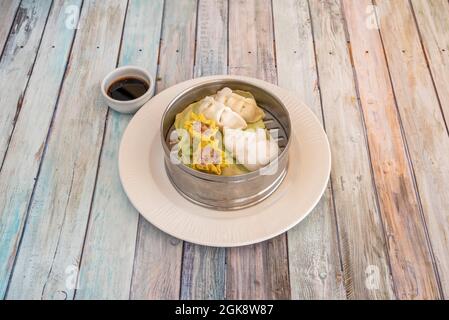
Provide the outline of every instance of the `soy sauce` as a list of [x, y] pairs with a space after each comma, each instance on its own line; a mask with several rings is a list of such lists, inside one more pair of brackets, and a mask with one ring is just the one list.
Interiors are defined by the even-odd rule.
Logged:
[[149, 88], [149, 84], [145, 81], [141, 79], [137, 78], [127, 77], [129, 78], [123, 78], [116, 81], [110, 86], [107, 92], [109, 96], [113, 99], [120, 101], [128, 101], [136, 99], [140, 97], [146, 93]]

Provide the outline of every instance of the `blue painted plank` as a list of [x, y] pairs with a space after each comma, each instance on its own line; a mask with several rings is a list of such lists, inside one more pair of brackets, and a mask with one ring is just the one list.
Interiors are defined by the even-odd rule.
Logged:
[[83, 6], [79, 28], [74, 43], [69, 67], [62, 90], [36, 187], [31, 203], [26, 227], [7, 295], [8, 299], [22, 298], [35, 299], [47, 299], [72, 298], [76, 287], [77, 272], [88, 220], [104, 131], [107, 110], [103, 104], [98, 86], [101, 79], [115, 67], [119, 49], [127, 2], [120, 0], [101, 1], [85, 0]]
[[[128, 299], [130, 292], [139, 214], [132, 206], [123, 191], [120, 181], [117, 166], [118, 153], [121, 138], [131, 118], [129, 115], [122, 115], [110, 109], [106, 130], [92, 210], [80, 270], [80, 280], [75, 299]], [[134, 0], [129, 3], [119, 65], [136, 65], [146, 69], [156, 78], [157, 65], [163, 10], [163, 0], [152, 1], [140, 0]]]
[[[81, 0], [68, 0], [59, 2], [52, 8], [33, 71], [21, 105], [22, 112], [18, 118], [0, 174], [0, 297], [4, 296], [14, 263], [27, 212], [27, 208], [33, 189], [48, 131], [59, 92], [75, 30], [66, 28], [65, 24], [64, 7], [71, 5], [79, 5]], [[33, 59], [34, 51], [37, 45], [30, 42], [32, 37], [36, 43], [42, 31], [40, 27], [27, 32], [36, 32], [39, 34], [30, 36], [26, 45], [34, 47], [26, 52], [15, 52], [20, 57], [14, 57], [8, 48], [4, 58], [10, 64], [0, 71], [0, 83], [11, 81], [9, 75], [15, 68], [19, 74], [25, 59]], [[32, 14], [28, 20], [34, 20], [39, 19], [45, 21], [50, 2], [39, 2], [40, 8], [33, 8], [37, 3], [23, 2], [19, 15], [24, 19], [23, 14]], [[27, 31], [23, 24], [44, 25], [36, 21], [19, 23], [15, 21], [16, 29], [8, 44], [9, 48], [21, 46], [19, 39], [25, 37], [21, 34]], [[14, 80], [23, 82], [7, 84], [7, 88], [12, 85], [18, 86], [13, 90], [2, 92], [3, 99], [10, 101], [23, 87], [26, 80], [25, 75], [16, 75]], [[2, 105], [6, 109], [2, 116], [8, 115], [8, 105]], [[0, 65], [5, 66], [3, 61]], [[24, 67], [29, 68], [30, 64]]]
[[[178, 299], [180, 294], [180, 282], [182, 258], [182, 241], [175, 239], [159, 230], [141, 218], [139, 224], [134, 270], [131, 291], [131, 299]], [[197, 5], [197, 0], [165, 0], [164, 15], [159, 69], [158, 74], [159, 79], [157, 89], [160, 91], [177, 83], [192, 78], [193, 74], [196, 17]], [[164, 168], [161, 163], [161, 171]]]
[[0, 53], [3, 52], [4, 46], [10, 33], [10, 31], [20, 4], [20, 0], [10, 0], [6, 1], [0, 1], [0, 21], [3, 21], [0, 25]]
[[[227, 59], [228, 1], [224, 0], [199, 0], [198, 17], [196, 54], [195, 77], [219, 74], [227, 74]], [[215, 248], [196, 245], [189, 243], [184, 243], [184, 249], [181, 293], [181, 299], [223, 299], [225, 296], [225, 262], [226, 250], [223, 248]]]
[[0, 86], [2, 93], [0, 96], [0, 103], [2, 110], [0, 114], [0, 161], [2, 161], [6, 152], [15, 123], [23, 102], [23, 94], [28, 82], [34, 63], [51, 5], [51, 0], [36, 1], [28, 0], [23, 0], [20, 6], [12, 26], [10, 34], [0, 61]]

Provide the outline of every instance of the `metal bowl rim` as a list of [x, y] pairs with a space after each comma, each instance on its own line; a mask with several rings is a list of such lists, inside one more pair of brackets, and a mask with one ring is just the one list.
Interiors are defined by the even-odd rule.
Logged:
[[199, 83], [184, 90], [171, 100], [164, 112], [161, 119], [160, 130], [161, 141], [164, 151], [166, 159], [170, 159], [170, 151], [167, 145], [163, 130], [164, 121], [169, 111], [176, 102], [185, 95], [194, 90], [200, 87], [225, 82], [241, 83], [249, 86], [256, 87], [264, 92], [278, 102], [279, 105], [283, 108], [286, 113], [290, 130], [287, 139], [287, 143], [284, 149], [276, 159], [276, 161], [272, 161], [267, 165], [255, 171], [240, 175], [234, 176], [219, 176], [195, 170], [183, 164], [175, 164], [171, 163], [171, 165], [177, 166], [190, 175], [203, 180], [225, 182], [240, 181], [244, 181], [255, 178], [261, 175], [260, 173], [263, 168], [265, 170], [284, 157], [289, 155], [288, 154], [291, 141], [292, 129], [290, 115], [284, 103], [274, 94], [261, 87], [247, 81], [234, 79], [215, 79], [213, 80], [209, 80]]

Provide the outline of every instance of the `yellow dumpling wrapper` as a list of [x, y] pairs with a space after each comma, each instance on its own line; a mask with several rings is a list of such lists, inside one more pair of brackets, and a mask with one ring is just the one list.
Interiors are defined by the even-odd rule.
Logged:
[[226, 167], [225, 160], [225, 153], [219, 145], [219, 139], [217, 139], [217, 135], [219, 128], [214, 120], [207, 119], [203, 114], [197, 114], [193, 112], [190, 115], [190, 119], [184, 123], [184, 129], [190, 134], [191, 140], [193, 143], [193, 157], [191, 167], [194, 169], [218, 175], [222, 175], [222, 169]]
[[212, 173], [218, 175], [222, 175], [222, 170], [227, 166], [225, 163], [225, 153], [220, 149], [213, 146], [209, 144], [197, 149], [193, 156], [193, 161], [192, 168], [198, 170], [209, 173]]
[[219, 130], [219, 128], [214, 120], [207, 119], [203, 114], [197, 114], [193, 112], [190, 115], [190, 119], [186, 121], [184, 125], [184, 129], [186, 129], [190, 135], [192, 139], [198, 139], [201, 141], [209, 141], [211, 142], [215, 140], [216, 135]]

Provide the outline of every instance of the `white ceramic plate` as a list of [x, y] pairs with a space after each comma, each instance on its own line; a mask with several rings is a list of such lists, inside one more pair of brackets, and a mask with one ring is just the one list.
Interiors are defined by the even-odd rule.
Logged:
[[[232, 247], [252, 244], [272, 238], [285, 232], [296, 225], [309, 214], [319, 201], [326, 188], [330, 174], [331, 158], [327, 137], [320, 123], [310, 109], [289, 92], [276, 86], [257, 79], [232, 76], [214, 76], [191, 80], [169, 88], [153, 98], [134, 116], [123, 136], [119, 154], [119, 166], [120, 176], [125, 192], [136, 209], [152, 224], [166, 233], [183, 240], [198, 244], [217, 247]], [[249, 82], [268, 90], [281, 99], [289, 111], [293, 129], [290, 153], [290, 163], [286, 179], [275, 193], [260, 204], [243, 210], [227, 212], [210, 210], [193, 204], [177, 193], [166, 175], [164, 167], [164, 155], [159, 132], [161, 118], [165, 109], [174, 97], [192, 85], [213, 79], [226, 79], [229, 78], [238, 79]]]

